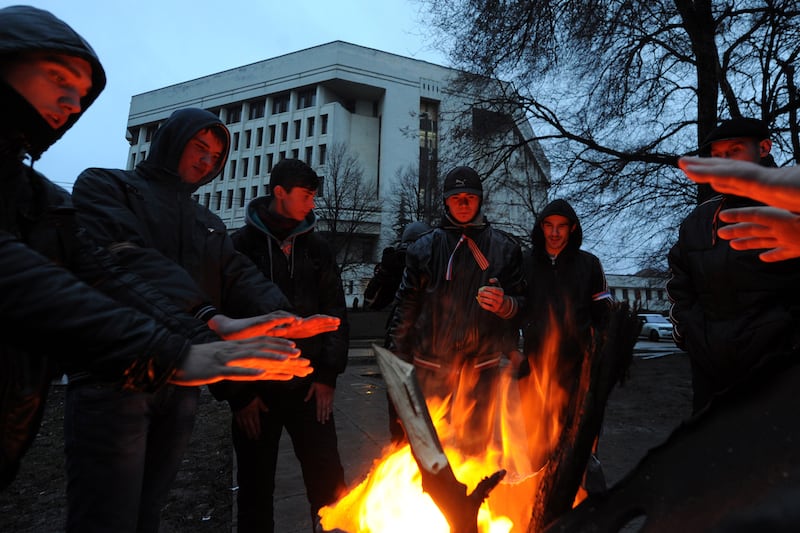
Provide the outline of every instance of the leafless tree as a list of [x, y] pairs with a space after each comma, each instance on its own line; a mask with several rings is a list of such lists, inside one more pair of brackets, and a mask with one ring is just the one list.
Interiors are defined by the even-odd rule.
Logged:
[[381, 207], [377, 192], [376, 181], [365, 178], [363, 168], [358, 157], [344, 143], [332, 144], [327, 153], [321, 197], [318, 201], [315, 211], [320, 221], [320, 231], [329, 236], [336, 252], [341, 274], [362, 263], [371, 263], [377, 241], [375, 234], [375, 228], [379, 227]]
[[[796, 113], [800, 101], [793, 68], [800, 54], [800, 8], [795, 0], [751, 0], [729, 1], [701, 0], [537, 0], [498, 2], [473, 2], [469, 0], [421, 0], [428, 10], [427, 17], [440, 31], [440, 45], [448, 51], [454, 66], [466, 72], [462, 79], [464, 87], [488, 96], [476, 106], [512, 117], [509, 109], [521, 108], [537, 134], [518, 142], [542, 141], [555, 171], [550, 195], [568, 198], [582, 216], [586, 233], [607, 244], [615, 242], [614, 258], [650, 267], [663, 267], [665, 251], [674, 240], [678, 223], [708, 191], [694, 187], [674, 166], [679, 155], [693, 153], [721, 117], [750, 116], [766, 119], [774, 133], [774, 152], [778, 165], [800, 160], [800, 145]], [[502, 150], [490, 154], [496, 162], [503, 159]], [[507, 143], [505, 154], [516, 143]]]

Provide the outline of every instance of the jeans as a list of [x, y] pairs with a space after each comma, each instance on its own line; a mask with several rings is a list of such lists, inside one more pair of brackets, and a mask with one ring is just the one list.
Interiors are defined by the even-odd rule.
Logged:
[[78, 382], [67, 387], [64, 427], [67, 477], [67, 532], [158, 532], [160, 513], [191, 436], [199, 393], [198, 387], [181, 387], [169, 385], [154, 393], [124, 391], [109, 383]]
[[238, 532], [243, 533], [272, 533], [274, 529], [273, 508], [273, 496], [275, 485], [275, 474], [282, 428], [286, 428], [292, 440], [294, 451], [300, 463], [310, 509], [312, 526], [321, 507], [335, 502], [345, 491], [344, 473], [338, 450], [337, 436], [333, 416], [324, 425], [316, 420], [316, 403], [314, 399], [303, 401], [309, 387], [289, 389], [278, 384], [273, 387], [281, 391], [261, 396], [269, 411], [261, 414], [261, 437], [252, 441], [239, 429], [234, 419], [232, 426], [233, 442], [237, 456], [238, 508]]

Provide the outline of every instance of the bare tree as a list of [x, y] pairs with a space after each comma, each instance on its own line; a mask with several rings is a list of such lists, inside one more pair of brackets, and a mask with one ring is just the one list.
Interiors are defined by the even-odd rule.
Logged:
[[331, 145], [327, 153], [322, 194], [315, 211], [320, 221], [320, 231], [329, 236], [337, 255], [337, 260], [341, 274], [359, 265], [372, 262], [377, 241], [376, 230], [379, 226], [381, 207], [378, 197], [376, 184], [365, 179], [363, 168], [358, 157], [344, 144], [339, 143]]
[[[613, 258], [651, 267], [663, 266], [665, 251], [674, 240], [678, 223], [707, 192], [692, 186], [674, 166], [680, 155], [694, 152], [721, 116], [754, 116], [768, 121], [774, 134], [776, 160], [781, 164], [800, 158], [796, 112], [800, 101], [792, 67], [800, 54], [800, 12], [796, 0], [655, 0], [647, 2], [632, 0], [538, 0], [499, 2], [472, 2], [468, 0], [423, 0], [452, 60], [465, 74], [461, 80], [465, 89], [488, 96], [476, 106], [512, 117], [511, 109], [523, 109], [525, 118], [533, 123], [536, 136], [518, 140], [546, 142], [547, 155], [555, 170], [551, 195], [568, 197], [585, 219], [585, 229], [599, 240], [616, 244]], [[516, 144], [512, 142], [489, 154], [495, 167]]]
[[391, 212], [395, 213], [395, 218], [392, 223], [392, 228], [398, 240], [407, 224], [414, 221], [422, 221], [429, 225], [435, 225], [442, 216], [441, 187], [437, 175], [427, 184], [421, 183], [420, 177], [413, 164], [397, 170], [396, 177], [391, 189], [391, 196], [389, 200], [389, 205]]

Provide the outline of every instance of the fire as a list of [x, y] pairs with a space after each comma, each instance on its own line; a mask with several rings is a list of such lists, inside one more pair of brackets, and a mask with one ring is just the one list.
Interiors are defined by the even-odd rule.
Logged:
[[[489, 413], [488, 445], [483, 447], [480, 455], [467, 455], [457, 446], [465, 436], [463, 431], [477, 406], [472, 402], [464, 402], [459, 391], [474, 384], [474, 376], [464, 376], [451, 397], [442, 399], [430, 398], [427, 403], [431, 418], [456, 478], [472, 491], [481, 479], [501, 469], [508, 470], [508, 475], [491, 493], [480, 509], [478, 519], [479, 533], [518, 533], [527, 531], [534, 499], [540, 479], [537, 475], [557, 442], [561, 431], [559, 415], [569, 399], [556, 381], [558, 334], [551, 334], [539, 368], [533, 368], [529, 377], [519, 380], [514, 378], [510, 367], [504, 367], [494, 398], [481, 399]], [[325, 530], [352, 533], [449, 533], [449, 524], [431, 498], [422, 489], [421, 476], [409, 446], [387, 448], [364, 480], [334, 505], [323, 508], [320, 513]]]

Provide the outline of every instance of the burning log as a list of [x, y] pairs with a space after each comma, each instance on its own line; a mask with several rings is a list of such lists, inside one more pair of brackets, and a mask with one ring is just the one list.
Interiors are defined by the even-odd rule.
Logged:
[[423, 490], [429, 494], [448, 522], [452, 533], [478, 533], [478, 510], [491, 491], [505, 477], [505, 471], [501, 470], [482, 480], [471, 494], [467, 494], [466, 485], [458, 481], [453, 472], [435, 429], [415, 375], [414, 367], [398, 358], [391, 352], [374, 344], [373, 346], [389, 394], [405, 429], [413, 456], [420, 470]]
[[631, 360], [634, 346], [641, 326], [636, 316], [625, 303], [617, 303], [612, 310], [606, 336], [597, 342], [583, 362], [577, 391], [567, 412], [559, 442], [552, 452], [541, 473], [542, 480], [538, 487], [528, 528], [529, 533], [541, 531], [549, 523], [571, 509], [595, 441], [599, 433], [608, 397], [615, 384], [623, 379]]

